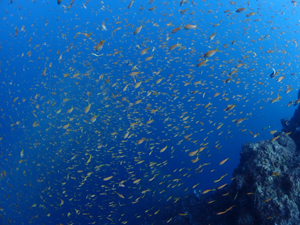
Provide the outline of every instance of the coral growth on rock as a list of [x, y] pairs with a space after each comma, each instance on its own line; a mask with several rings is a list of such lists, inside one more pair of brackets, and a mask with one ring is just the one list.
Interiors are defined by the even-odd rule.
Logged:
[[[237, 219], [235, 224], [286, 224], [300, 224], [299, 211], [298, 205], [300, 201], [299, 195], [300, 181], [297, 180], [300, 176], [300, 158], [294, 141], [287, 135], [283, 133], [275, 135], [280, 137], [273, 141], [268, 140], [255, 143], [245, 143], [241, 152], [241, 157], [239, 166], [234, 171], [235, 180], [231, 183], [231, 188], [239, 192], [239, 196], [236, 202], [236, 213]], [[243, 217], [246, 213], [247, 217]]]
[[[282, 131], [289, 133], [290, 131], [290, 136], [295, 142], [298, 148], [300, 148], [300, 107], [298, 107], [295, 111], [293, 117], [289, 120], [285, 119], [281, 119], [281, 123], [283, 127]], [[300, 99], [300, 89], [298, 92], [298, 99]]]
[[[174, 211], [175, 215], [168, 224], [196, 224], [251, 225], [255, 224], [266, 225], [270, 224], [285, 225], [291, 224], [300, 225], [300, 214], [299, 210], [300, 202], [300, 157], [295, 143], [292, 138], [283, 132], [275, 134], [278, 139], [271, 141], [272, 140], [261, 141], [257, 143], [245, 143], [242, 148], [240, 163], [233, 173], [234, 179], [230, 186], [211, 195], [203, 195], [199, 198], [199, 193], [181, 200], [179, 207]], [[224, 193], [230, 193], [225, 197]], [[216, 199], [216, 202], [208, 203]], [[218, 214], [218, 212], [225, 212], [225, 213]]]
[[239, 225], [251, 225], [255, 224], [266, 225], [300, 225], [300, 152], [298, 151], [300, 144], [300, 107], [295, 112], [294, 116], [289, 121], [282, 120], [283, 129], [281, 133], [276, 133], [273, 139], [269, 140], [261, 141], [257, 143], [245, 143], [242, 148], [240, 163], [234, 171], [233, 175], [234, 179], [230, 185], [210, 195], [206, 195], [202, 194], [199, 199], [199, 192], [180, 201], [178, 207], [171, 209], [166, 215], [174, 214], [172, 218], [167, 224], [207, 224], [230, 225], [234, 224]]

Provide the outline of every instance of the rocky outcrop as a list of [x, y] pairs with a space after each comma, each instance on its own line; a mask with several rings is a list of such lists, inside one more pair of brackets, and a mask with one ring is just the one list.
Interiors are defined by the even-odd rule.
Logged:
[[256, 143], [245, 143], [242, 149], [240, 163], [234, 172], [235, 180], [231, 183], [231, 188], [239, 193], [239, 197], [236, 200], [236, 215], [235, 224], [276, 224], [280, 225], [295, 224], [300, 224], [299, 210], [300, 202], [300, 158], [294, 140], [284, 133], [281, 133], [277, 139], [273, 141], [269, 140]]
[[[192, 195], [185, 198], [178, 202], [176, 206], [172, 207], [167, 207], [166, 216], [162, 221], [169, 224], [189, 224], [198, 225], [202, 224], [235, 225], [299, 225], [300, 223], [300, 120], [300, 107], [298, 107], [290, 120], [282, 119], [281, 121], [283, 128], [281, 133], [276, 133], [273, 139], [254, 143], [245, 143], [242, 148], [240, 162], [233, 174], [234, 179], [231, 184], [211, 194], [203, 194], [198, 190]], [[298, 94], [298, 99], [300, 99], [300, 90]]]
[[[293, 116], [290, 120], [286, 119], [281, 119], [281, 123], [283, 127], [282, 130], [284, 132], [289, 133], [290, 131], [290, 136], [295, 142], [298, 148], [300, 149], [300, 107], [298, 107], [295, 111]], [[300, 89], [298, 92], [298, 99], [300, 99]]]
[[[214, 194], [206, 195], [197, 193], [184, 199], [174, 208], [166, 214], [173, 214], [173, 217], [169, 224], [209, 224], [230, 225], [234, 224], [239, 225], [251, 225], [255, 224], [266, 225], [300, 225], [300, 156], [295, 143], [291, 137], [283, 132], [274, 135], [279, 138], [272, 140], [261, 141], [257, 143], [245, 143], [242, 148], [241, 154], [240, 164], [234, 171], [233, 176], [235, 177], [230, 186], [221, 190], [217, 190]], [[218, 213], [226, 211], [226, 209], [231, 209], [226, 212], [218, 215]]]

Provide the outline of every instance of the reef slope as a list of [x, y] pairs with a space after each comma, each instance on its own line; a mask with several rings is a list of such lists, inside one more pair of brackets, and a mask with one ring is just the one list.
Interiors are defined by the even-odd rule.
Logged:
[[[285, 132], [275, 134], [276, 140], [272, 140], [260, 141], [256, 143], [245, 143], [242, 148], [240, 162], [233, 174], [235, 178], [229, 186], [210, 195], [195, 191], [193, 195], [183, 199], [175, 209], [171, 207], [167, 215], [173, 214], [173, 217], [169, 224], [212, 224], [225, 225], [229, 224], [246, 225], [258, 224], [265, 225], [271, 224], [284, 225], [300, 225], [299, 211], [300, 201], [300, 156], [295, 141]], [[224, 193], [230, 193], [225, 196]]]

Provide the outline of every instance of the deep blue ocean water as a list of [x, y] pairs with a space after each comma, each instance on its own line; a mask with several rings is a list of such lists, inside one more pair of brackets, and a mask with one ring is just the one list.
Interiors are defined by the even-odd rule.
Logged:
[[[273, 130], [281, 130], [280, 118], [292, 117], [295, 106], [285, 107], [290, 101], [297, 101], [299, 56], [298, 52], [299, 6], [289, 1], [245, 1], [241, 2], [219, 1], [186, 1], [180, 7], [180, 1], [137, 1], [128, 9], [129, 1], [75, 1], [73, 5], [64, 0], [59, 4], [55, 1], [13, 1], [1, 1], [0, 34], [1, 57], [0, 62], [1, 87], [0, 96], [1, 120], [0, 125], [1, 169], [0, 224], [164, 224], [175, 215], [165, 213], [166, 209], [177, 207], [177, 202], [199, 190], [212, 189], [226, 183], [230, 184], [233, 170], [239, 164], [239, 156], [243, 143], [269, 139], [273, 137], [269, 132]], [[196, 67], [205, 53], [217, 48], [221, 51], [210, 57], [204, 67]], [[192, 157], [187, 154], [204, 146], [208, 147]], [[96, 52], [96, 46], [101, 40], [105, 40], [102, 51]], [[186, 30], [182, 28], [188, 24], [197, 25], [196, 29]], [[230, 112], [223, 111], [228, 105], [237, 104]], [[229, 75], [240, 63], [244, 63], [233, 76]], [[271, 79], [272, 68], [280, 73]], [[143, 26], [139, 34], [133, 35], [138, 26]], [[171, 34], [172, 29], [183, 26], [177, 33]], [[236, 125], [235, 120], [246, 118], [240, 125]], [[282, 97], [278, 102], [270, 103], [278, 95]], [[217, 183], [213, 182], [225, 174], [229, 174]], [[175, 50], [169, 51], [170, 46], [180, 44]], [[132, 71], [141, 72], [134, 77], [129, 75]], [[237, 13], [237, 8], [247, 7], [244, 11]], [[210, 41], [209, 36], [216, 32], [215, 38]], [[145, 56], [139, 53], [149, 47]], [[148, 56], [154, 56], [150, 61], [144, 61]], [[226, 158], [230, 158], [222, 165], [218, 164]], [[255, 138], [249, 132], [260, 134]], [[190, 162], [198, 156], [199, 162]], [[139, 82], [143, 83], [137, 88], [133, 87]], [[257, 14], [246, 17], [251, 11]], [[285, 75], [280, 83], [276, 80]], [[100, 25], [104, 22], [107, 30]], [[90, 103], [90, 111], [85, 111]], [[95, 116], [96, 122], [90, 121]], [[167, 146], [166, 151], [159, 151]], [[284, 92], [293, 87], [289, 93]], [[108, 181], [102, 180], [112, 176]]]

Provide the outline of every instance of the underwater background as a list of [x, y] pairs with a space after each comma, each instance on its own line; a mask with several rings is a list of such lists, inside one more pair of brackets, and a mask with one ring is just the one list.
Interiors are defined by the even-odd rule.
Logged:
[[[298, 70], [299, 60], [299, 6], [296, 1], [162, 1], [158, 0], [144, 1], [79, 1], [8, 0], [0, 2], [0, 106], [1, 114], [0, 121], [1, 171], [0, 224], [167, 224], [171, 222], [178, 203], [186, 197], [212, 189], [206, 196], [216, 191], [223, 192], [221, 185], [230, 184], [234, 178], [232, 173], [239, 163], [241, 147], [246, 142], [254, 142], [273, 138], [273, 134], [282, 128], [280, 119], [292, 116], [297, 104], [299, 84]], [[233, 199], [235, 195], [231, 193], [225, 197]]]

